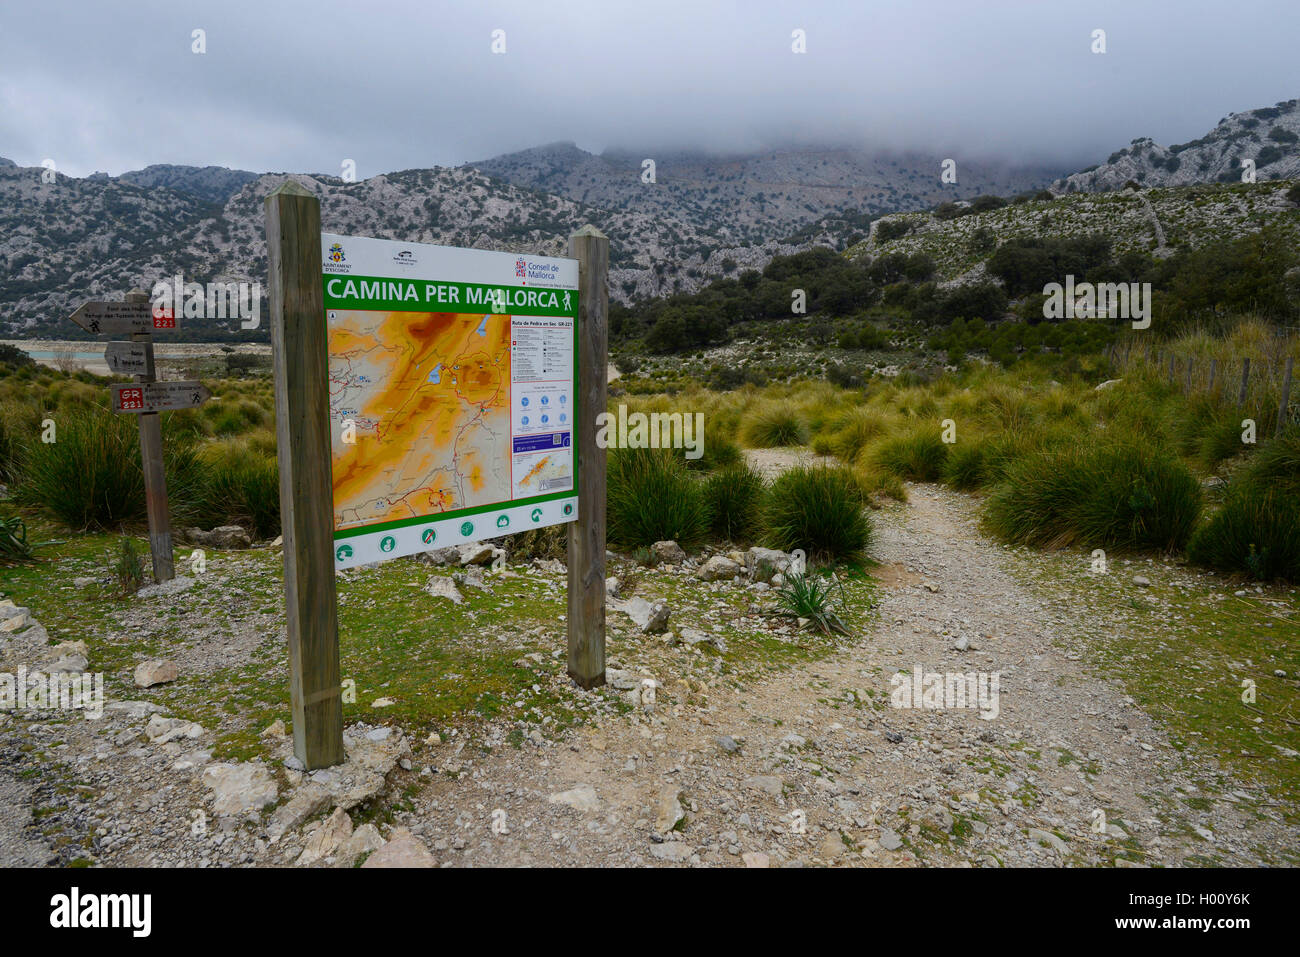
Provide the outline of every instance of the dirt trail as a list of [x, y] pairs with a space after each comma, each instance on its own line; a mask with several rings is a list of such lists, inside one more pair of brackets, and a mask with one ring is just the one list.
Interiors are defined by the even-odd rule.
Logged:
[[[1297, 840], [1282, 823], [1247, 807], [1248, 792], [1200, 812], [1168, 798], [1195, 792], [1182, 757], [1120, 688], [1087, 675], [1078, 649], [1053, 644], [1065, 626], [1003, 569], [1002, 551], [975, 530], [973, 501], [947, 490], [915, 485], [908, 505], [878, 513], [875, 555], [883, 564], [878, 627], [829, 660], [794, 667], [741, 692], [719, 687], [701, 708], [666, 692], [651, 715], [637, 714], [580, 731], [554, 748], [498, 751], [463, 766], [457, 780], [438, 775], [402, 820], [425, 838], [445, 865], [542, 864], [627, 865], [666, 862], [874, 865], [1112, 863], [1256, 862], [1254, 846], [1294, 846]], [[890, 676], [918, 665], [926, 672], [995, 672], [1001, 677], [997, 716], [986, 721], [973, 709], [911, 710], [889, 707]], [[665, 836], [655, 830], [672, 822], [677, 794], [687, 817]], [[495, 834], [489, 827], [493, 811], [504, 811], [508, 834]], [[733, 752], [718, 743], [724, 735], [739, 743]]]
[[[1081, 611], [1042, 600], [1009, 570], [1048, 560], [1032, 552], [1013, 557], [976, 530], [976, 501], [947, 489], [912, 485], [909, 502], [873, 513], [879, 601], [860, 632], [829, 657], [742, 681], [707, 669], [722, 662], [650, 637], [618, 641], [621, 687], [632, 689], [645, 673], [662, 683], [652, 709], [619, 714], [605, 691], [577, 692], [559, 667], [537, 671], [556, 698], [590, 696], [604, 718], [548, 739], [534, 729], [519, 742], [517, 723], [504, 719], [472, 726], [441, 743], [417, 746], [410, 767], [390, 776], [388, 805], [375, 812], [386, 836], [399, 824], [423, 840], [441, 866], [528, 865], [915, 866], [1251, 864], [1296, 858], [1299, 837], [1281, 821], [1263, 791], [1227, 783], [1208, 759], [1175, 749], [1118, 685], [1091, 675], [1088, 649], [1071, 644]], [[190, 837], [190, 816], [210, 798], [193, 771], [167, 770], [183, 748], [141, 744], [144, 712], [102, 728], [95, 722], [33, 723], [1, 714], [0, 795], [0, 864], [36, 863], [50, 856], [30, 812], [34, 784], [19, 779], [26, 753], [50, 753], [112, 790], [67, 811], [73, 834], [100, 833], [93, 857], [102, 865], [177, 863], [278, 865], [296, 862], [306, 835], [268, 844], [264, 825], [223, 818], [210, 837]], [[943, 708], [890, 706], [894, 674], [971, 674], [992, 696]]]

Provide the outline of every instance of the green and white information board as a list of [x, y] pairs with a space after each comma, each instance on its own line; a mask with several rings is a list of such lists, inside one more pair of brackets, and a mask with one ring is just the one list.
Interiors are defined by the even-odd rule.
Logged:
[[576, 520], [578, 499], [576, 450], [578, 263], [574, 260], [322, 234], [324, 302], [328, 334], [335, 566], [339, 569]]

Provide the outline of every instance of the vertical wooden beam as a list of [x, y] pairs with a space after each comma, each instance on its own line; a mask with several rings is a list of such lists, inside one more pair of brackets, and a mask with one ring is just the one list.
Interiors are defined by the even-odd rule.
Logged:
[[1168, 379], [1169, 385], [1173, 386], [1175, 382], [1176, 370], [1176, 356], [1171, 352], [1169, 356]]
[[328, 401], [327, 330], [323, 306], [320, 205], [316, 196], [290, 179], [266, 197], [265, 204], [274, 375], [293, 732], [295, 756], [310, 770], [340, 763], [345, 759], [342, 735], [342, 706], [334, 564], [330, 425]]
[[1207, 388], [1207, 392], [1212, 394], [1214, 391], [1217, 367], [1217, 358], [1213, 357], [1210, 360], [1208, 385]]
[[1278, 418], [1275, 430], [1275, 435], [1280, 435], [1285, 426], [1289, 409], [1290, 393], [1292, 380], [1294, 356], [1287, 355], [1278, 411]]
[[[161, 421], [158, 412], [144, 412], [137, 415], [144, 482], [151, 557], [154, 580], [160, 582], [172, 580], [175, 576], [169, 520], [165, 470], [162, 450]], [[132, 341], [144, 344], [146, 358], [145, 374], [133, 376], [137, 383], [150, 383], [156, 381], [156, 374], [152, 333], [131, 334]], [[140, 289], [132, 289], [125, 297], [127, 302], [149, 302], [148, 293]]]
[[578, 367], [578, 519], [568, 525], [568, 602], [567, 607], [568, 673], [580, 687], [589, 688], [605, 684], [605, 658], [606, 452], [596, 444], [597, 416], [606, 412], [608, 348], [608, 279], [609, 239], [593, 226], [587, 224], [569, 238], [568, 254], [579, 261]]
[[1192, 390], [1194, 361], [1194, 357], [1189, 357], [1187, 361], [1185, 384], [1184, 392], [1190, 396]]
[[1239, 406], [1244, 407], [1247, 397], [1250, 367], [1250, 358], [1246, 356], [1243, 360], [1242, 372], [1238, 402]]

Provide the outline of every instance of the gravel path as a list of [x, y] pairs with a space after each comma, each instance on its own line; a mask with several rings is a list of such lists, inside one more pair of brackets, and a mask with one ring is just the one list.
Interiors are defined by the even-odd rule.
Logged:
[[[1078, 649], [1053, 643], [1066, 628], [1004, 570], [1001, 549], [977, 533], [972, 500], [944, 489], [911, 487], [911, 504], [877, 514], [882, 583], [879, 630], [829, 660], [794, 668], [741, 693], [720, 687], [703, 706], [667, 677], [653, 713], [582, 730], [557, 747], [455, 762], [459, 778], [435, 777], [402, 820], [428, 841], [445, 864], [551, 864], [628, 865], [683, 862], [713, 864], [987, 865], [1257, 863], [1257, 846], [1296, 849], [1296, 834], [1258, 808], [1246, 790], [1197, 812], [1171, 798], [1198, 792], [1185, 761], [1119, 687], [1088, 676]], [[927, 672], [997, 672], [1000, 676], [999, 714], [987, 721], [975, 709], [907, 710], [887, 706], [891, 674], [919, 665]], [[492, 812], [504, 811], [509, 834], [491, 832]], [[678, 804], [687, 817], [666, 833]]]
[[49, 863], [55, 857], [48, 845], [37, 837], [32, 821], [31, 807], [34, 788], [15, 776], [16, 764], [6, 760], [0, 764], [0, 865], [7, 867], [34, 867]]
[[[1072, 646], [1070, 612], [1047, 604], [1012, 574], [1008, 554], [976, 530], [975, 500], [942, 488], [911, 486], [909, 503], [874, 512], [880, 600], [873, 624], [830, 656], [741, 683], [712, 676], [695, 649], [647, 640], [626, 644], [612, 679], [634, 688], [644, 674], [659, 682], [652, 708], [619, 713], [602, 692], [575, 692], [559, 666], [537, 677], [559, 695], [600, 701], [602, 717], [550, 738], [534, 733], [519, 741], [509, 721], [490, 722], [436, 743], [417, 743], [411, 761], [389, 773], [389, 805], [368, 815], [390, 839], [396, 826], [408, 828], [442, 866], [527, 865], [924, 866], [1256, 864], [1295, 858], [1299, 839], [1272, 811], [1266, 793], [1225, 782], [1213, 763], [1176, 749], [1118, 685], [1091, 675], [1086, 648]], [[17, 777], [24, 743], [51, 750], [93, 785], [94, 799], [64, 797], [69, 831], [99, 835], [90, 854], [101, 864], [283, 865], [296, 861], [311, 834], [295, 832], [268, 843], [265, 820], [214, 819], [207, 833], [191, 834], [191, 819], [209, 798], [187, 754], [207, 741], [142, 745], [143, 714], [116, 713], [105, 721], [48, 725], [0, 715], [0, 785], [0, 865], [41, 863], [51, 856], [31, 818], [32, 786]], [[895, 672], [924, 672], [971, 676], [996, 696], [944, 708], [891, 706]], [[1207, 794], [1207, 775], [1221, 785]]]

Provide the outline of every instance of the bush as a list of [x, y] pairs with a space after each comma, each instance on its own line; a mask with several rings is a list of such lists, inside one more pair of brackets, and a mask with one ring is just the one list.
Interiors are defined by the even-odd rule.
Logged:
[[885, 431], [886, 424], [883, 416], [879, 413], [863, 407], [859, 407], [851, 410], [835, 423], [834, 430], [829, 440], [829, 452], [848, 464], [855, 462], [862, 450]]
[[885, 243], [902, 237], [908, 234], [913, 228], [913, 223], [907, 220], [881, 220], [877, 226], [875, 239], [877, 243]]
[[134, 594], [143, 584], [145, 571], [143, 554], [131, 537], [122, 536], [116, 558], [111, 563], [120, 591], [124, 595]]
[[807, 442], [807, 429], [800, 417], [787, 407], [777, 404], [771, 404], [760, 408], [742, 425], [742, 436], [746, 444], [752, 448], [768, 448], [801, 445]]
[[672, 450], [641, 448], [612, 450], [607, 454], [607, 491], [606, 514], [609, 541], [628, 547], [648, 546], [662, 540], [675, 540], [686, 549], [698, 545], [704, 538], [710, 526], [708, 507], [701, 484], [695, 480]]
[[969, 491], [982, 487], [989, 483], [989, 477], [986, 459], [987, 446], [981, 444], [965, 443], [956, 446], [952, 449], [943, 465], [942, 478], [945, 483], [958, 490]]
[[1045, 238], [1023, 237], [1011, 239], [999, 246], [987, 262], [987, 271], [1004, 282], [1008, 294], [1014, 297], [1041, 292], [1045, 284], [1052, 282], [1064, 282], [1066, 274], [1073, 274], [1079, 280], [1094, 268], [1110, 262], [1111, 242], [1105, 236], [1091, 235], [1071, 238]]
[[896, 476], [873, 469], [856, 469], [854, 475], [865, 504], [873, 508], [880, 508], [876, 497], [881, 496], [905, 503], [908, 499], [906, 490], [901, 481]]
[[500, 540], [500, 544], [507, 548], [511, 560], [527, 561], [533, 559], [567, 561], [567, 525], [557, 525], [536, 529], [531, 529]]
[[1224, 572], [1244, 574], [1260, 580], [1284, 579], [1300, 582], [1300, 498], [1281, 489], [1269, 488], [1248, 482], [1231, 488], [1223, 507], [1198, 529], [1188, 545], [1188, 557], [1192, 562]]
[[22, 349], [9, 343], [0, 343], [0, 364], [6, 365], [16, 368], [35, 368], [36, 362]]
[[0, 565], [25, 563], [33, 560], [32, 544], [27, 541], [25, 523], [19, 516], [0, 512]]
[[743, 452], [739, 445], [724, 437], [716, 437], [701, 440], [701, 455], [697, 460], [682, 456], [686, 467], [694, 470], [711, 472], [737, 464], [743, 460]]
[[934, 482], [941, 478], [944, 465], [950, 450], [948, 444], [943, 442], [938, 427], [921, 427], [911, 432], [885, 441], [876, 449], [874, 457], [875, 464], [887, 472], [903, 479], [922, 482]]
[[831, 362], [826, 366], [825, 375], [827, 381], [838, 387], [846, 389], [853, 389], [860, 388], [863, 384], [863, 379], [860, 372], [847, 364], [836, 362]]
[[705, 480], [704, 495], [710, 517], [710, 529], [726, 541], [749, 541], [754, 539], [759, 527], [766, 484], [761, 474], [747, 464], [737, 463], [713, 473]]
[[807, 621], [810, 625], [825, 634], [834, 632], [847, 635], [848, 631], [835, 608], [837, 596], [843, 605], [843, 589], [839, 582], [832, 577], [814, 577], [802, 573], [788, 575], [785, 582], [776, 589], [773, 596], [780, 615], [788, 618]]
[[788, 551], [803, 549], [810, 557], [831, 560], [860, 558], [871, 540], [872, 531], [870, 522], [862, 506], [862, 489], [850, 470], [842, 467], [796, 467], [781, 474], [772, 485], [763, 512], [763, 539], [768, 546]]
[[[96, 409], [61, 413], [57, 417], [57, 441], [47, 444], [35, 440], [25, 446], [20, 480], [14, 494], [20, 503], [45, 510], [73, 529], [112, 529], [140, 523], [147, 514], [138, 438], [138, 424], [134, 415], [116, 415]], [[193, 444], [164, 426], [164, 461], [169, 500], [174, 519], [184, 519], [200, 483]]]
[[[1300, 426], [1291, 426], [1283, 434], [1263, 445], [1252, 457], [1238, 481], [1255, 485], [1262, 488], [1275, 487], [1292, 496], [1300, 497]], [[1239, 444], [1240, 433], [1238, 428], [1234, 433]]]
[[1193, 475], [1173, 457], [1137, 443], [1087, 447], [1075, 446], [1032, 454], [1009, 467], [1004, 481], [996, 487], [987, 504], [986, 519], [989, 528], [1003, 540], [1031, 545], [1179, 549], [1185, 545], [1201, 509], [1201, 487]]
[[972, 214], [976, 214], [1001, 208], [1007, 205], [1007, 201], [995, 195], [981, 195], [972, 200], [969, 208]]
[[203, 483], [199, 491], [196, 521], [206, 528], [229, 524], [238, 524], [249, 528], [257, 538], [271, 538], [280, 533], [280, 491], [277, 459], [255, 449], [252, 444], [243, 439], [213, 443], [202, 450], [200, 458], [203, 469]]
[[8, 484], [16, 478], [19, 468], [20, 443], [18, 437], [18, 430], [5, 408], [0, 407], [0, 484]]

